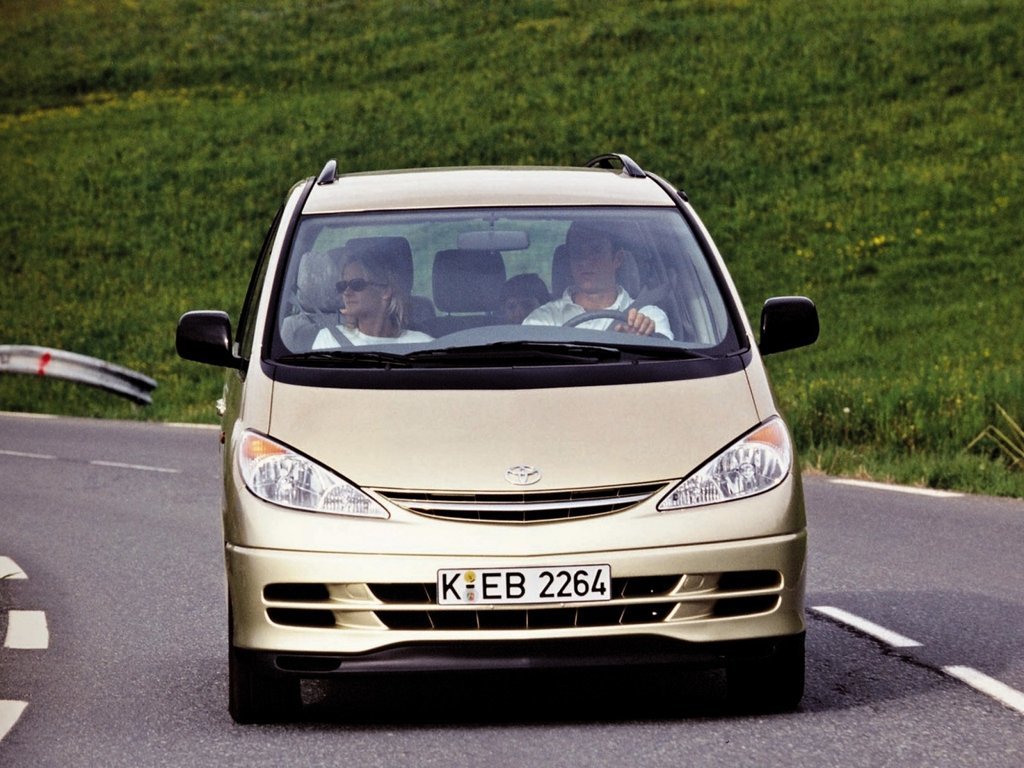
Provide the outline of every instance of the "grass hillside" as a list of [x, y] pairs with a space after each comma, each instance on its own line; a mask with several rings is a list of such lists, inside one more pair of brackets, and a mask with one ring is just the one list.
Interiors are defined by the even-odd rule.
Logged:
[[899, 481], [1024, 496], [1024, 472], [1011, 470], [991, 440], [968, 444], [1005, 413], [1024, 419], [1024, 3], [1019, 0], [907, 0], [612, 2], [537, 0], [514, 3], [152, 0], [148, 2], [0, 0], [0, 158], [6, 179], [0, 187], [0, 343], [36, 343], [94, 356], [152, 375], [160, 384], [148, 409], [73, 384], [21, 376], [0, 377], [0, 408], [143, 419], [212, 421], [222, 374], [175, 358], [172, 339], [178, 315], [191, 308], [224, 308], [237, 315], [254, 255], [287, 188], [334, 156], [343, 170], [462, 164], [574, 164], [605, 151], [621, 151], [687, 190], [723, 252], [752, 316], [769, 295], [806, 294], [819, 305], [823, 330], [816, 346], [768, 359], [774, 382], [809, 468]]

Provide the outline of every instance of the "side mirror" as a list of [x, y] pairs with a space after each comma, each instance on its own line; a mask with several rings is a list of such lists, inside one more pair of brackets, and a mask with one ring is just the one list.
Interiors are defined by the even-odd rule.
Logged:
[[231, 325], [228, 315], [221, 311], [190, 311], [180, 317], [176, 333], [176, 352], [184, 359], [223, 367], [240, 368], [242, 360], [232, 354]]
[[820, 329], [817, 308], [810, 299], [803, 297], [777, 297], [766, 300], [761, 314], [759, 350], [763, 356], [812, 344], [818, 339]]

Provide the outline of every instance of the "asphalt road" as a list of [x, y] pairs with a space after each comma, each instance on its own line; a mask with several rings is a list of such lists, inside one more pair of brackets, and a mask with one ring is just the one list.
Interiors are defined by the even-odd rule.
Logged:
[[216, 429], [0, 415], [0, 577], [0, 659], [0, 765], [7, 766], [534, 766], [1013, 766], [1024, 765], [1024, 502], [977, 497], [920, 495], [901, 489], [852, 486], [821, 477], [805, 477], [811, 541], [808, 589], [808, 683], [801, 711], [779, 716], [739, 717], [726, 712], [720, 673], [529, 674], [427, 677], [350, 688], [309, 685], [305, 720], [279, 726], [236, 726], [227, 713], [226, 615], [218, 501], [219, 449]]

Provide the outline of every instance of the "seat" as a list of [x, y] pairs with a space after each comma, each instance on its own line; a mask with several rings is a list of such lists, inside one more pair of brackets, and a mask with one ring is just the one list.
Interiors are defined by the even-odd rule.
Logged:
[[495, 312], [506, 277], [505, 263], [500, 251], [463, 250], [452, 249], [437, 252], [435, 256], [432, 277], [434, 303], [441, 315], [430, 321], [424, 329], [436, 337], [467, 328], [498, 323]]
[[387, 236], [389, 237], [365, 237], [351, 238], [346, 242], [344, 247], [346, 255], [350, 257], [369, 256], [379, 263], [386, 264], [394, 271], [399, 287], [408, 294], [412, 294], [413, 282], [413, 260], [410, 244], [405, 237]]
[[296, 287], [293, 303], [296, 311], [284, 318], [281, 325], [281, 337], [288, 348], [294, 352], [309, 351], [315, 338], [321, 329], [331, 327], [337, 323], [341, 301], [335, 286], [341, 269], [342, 249], [333, 249], [328, 251], [308, 252], [301, 257], [296, 278]]

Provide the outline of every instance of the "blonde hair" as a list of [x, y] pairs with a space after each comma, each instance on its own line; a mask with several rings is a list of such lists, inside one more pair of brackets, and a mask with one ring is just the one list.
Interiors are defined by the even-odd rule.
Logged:
[[399, 277], [398, 271], [385, 253], [355, 253], [348, 256], [344, 265], [359, 264], [364, 268], [371, 281], [386, 284], [391, 293], [385, 312], [385, 318], [392, 336], [398, 336], [407, 326], [409, 311], [409, 296]]

